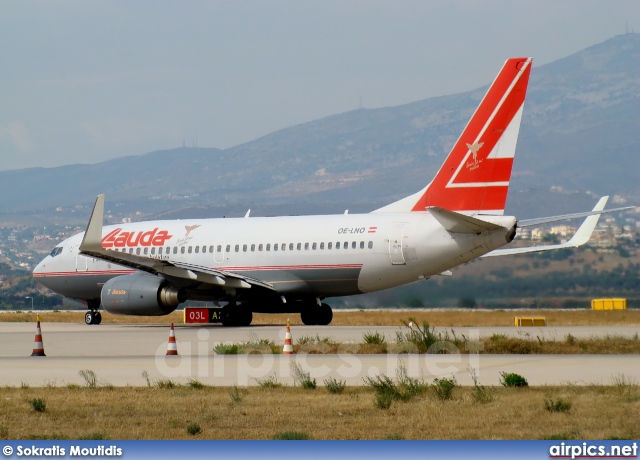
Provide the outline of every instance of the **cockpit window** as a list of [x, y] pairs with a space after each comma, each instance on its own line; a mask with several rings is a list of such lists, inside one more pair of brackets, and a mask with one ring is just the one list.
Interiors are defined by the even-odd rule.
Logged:
[[53, 257], [54, 257], [58, 255], [62, 252], [63, 248], [61, 247], [56, 247], [51, 251], [50, 256]]

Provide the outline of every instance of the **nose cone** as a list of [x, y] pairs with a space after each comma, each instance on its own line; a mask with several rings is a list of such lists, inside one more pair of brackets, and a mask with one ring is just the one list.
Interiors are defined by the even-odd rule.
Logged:
[[47, 258], [43, 259], [40, 263], [39, 262], [33, 270], [33, 272], [32, 272], [34, 276], [37, 276], [43, 273], [46, 265], [46, 261], [49, 257], [48, 255]]

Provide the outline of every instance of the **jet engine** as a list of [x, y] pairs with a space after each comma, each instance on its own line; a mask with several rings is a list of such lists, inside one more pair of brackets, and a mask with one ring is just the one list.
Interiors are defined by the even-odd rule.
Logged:
[[181, 290], [171, 285], [164, 279], [151, 275], [137, 273], [133, 274], [114, 277], [105, 283], [101, 292], [101, 304], [107, 312], [124, 315], [162, 316], [173, 312], [180, 303], [186, 301], [186, 294]]

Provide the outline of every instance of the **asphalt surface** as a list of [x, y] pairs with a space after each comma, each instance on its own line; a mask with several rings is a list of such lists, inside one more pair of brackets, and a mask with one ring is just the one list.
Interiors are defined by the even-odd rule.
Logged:
[[[246, 328], [224, 328], [217, 326], [175, 325], [179, 356], [165, 356], [169, 329], [168, 325], [109, 325], [89, 326], [82, 324], [58, 323], [41, 323], [45, 357], [31, 357], [35, 334], [35, 323], [0, 323], [0, 385], [18, 386], [22, 384], [33, 386], [85, 384], [80, 370], [93, 370], [102, 384], [139, 386], [147, 384], [147, 374], [150, 383], [167, 378], [183, 384], [194, 379], [210, 385], [257, 385], [260, 380], [274, 378], [284, 384], [293, 384], [292, 362], [298, 364], [321, 384], [330, 377], [346, 381], [348, 385], [361, 385], [364, 378], [382, 373], [394, 376], [400, 366], [405, 366], [410, 376], [431, 380], [436, 377], [455, 377], [459, 384], [472, 385], [469, 368], [475, 368], [480, 384], [499, 385], [500, 372], [514, 372], [525, 376], [531, 385], [592, 384], [610, 384], [622, 375], [629, 379], [640, 381], [640, 355], [628, 355], [382, 355], [322, 354], [322, 345], [316, 347], [317, 354], [277, 355], [263, 354], [257, 349], [257, 354], [221, 356], [212, 351], [217, 344], [267, 339], [283, 344], [285, 328], [280, 326], [261, 326]], [[570, 327], [526, 328], [504, 327], [438, 329], [473, 339], [498, 334], [544, 340], [563, 340], [569, 333], [576, 337], [633, 336], [640, 333], [639, 326], [619, 327]], [[332, 341], [346, 343], [361, 343], [363, 333], [377, 331], [393, 342], [400, 327], [332, 326], [325, 327], [295, 326], [292, 330], [293, 342], [305, 336], [330, 337]]]

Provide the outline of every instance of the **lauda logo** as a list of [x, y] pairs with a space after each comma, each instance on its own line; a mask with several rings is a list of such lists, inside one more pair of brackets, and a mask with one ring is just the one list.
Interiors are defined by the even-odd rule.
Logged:
[[105, 236], [102, 240], [102, 248], [108, 248], [115, 247], [119, 248], [123, 247], [150, 246], [163, 246], [173, 235], [168, 234], [168, 231], [164, 230], [158, 231], [158, 227], [146, 232], [123, 232], [121, 228], [117, 228]]

